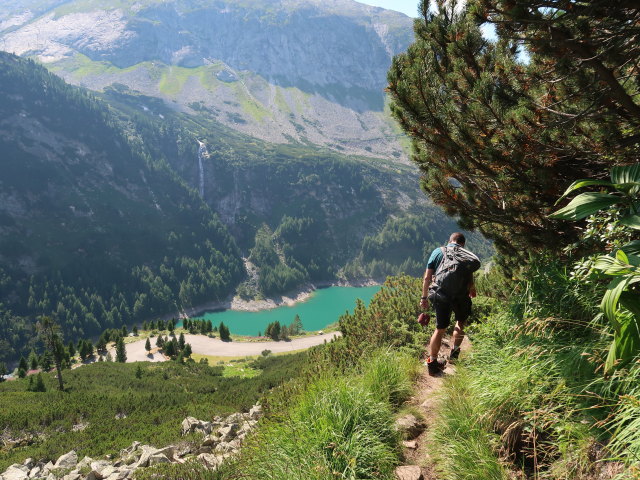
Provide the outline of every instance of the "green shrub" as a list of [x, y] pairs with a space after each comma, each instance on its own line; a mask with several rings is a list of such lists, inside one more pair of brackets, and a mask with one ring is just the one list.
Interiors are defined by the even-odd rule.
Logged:
[[225, 478], [223, 469], [214, 470], [210, 470], [200, 463], [196, 461], [190, 461], [183, 464], [176, 463], [172, 464], [160, 464], [147, 468], [140, 469], [135, 471], [134, 476], [135, 480], [172, 480], [176, 479], [185, 480], [222, 480]]
[[499, 301], [493, 298], [479, 295], [473, 301], [472, 311], [468, 321], [470, 323], [478, 323], [487, 321], [496, 311], [496, 309]]
[[[36, 435], [39, 440], [26, 448], [0, 450], [0, 472], [13, 463], [20, 463], [28, 457], [40, 459], [54, 459], [74, 448], [81, 455], [97, 456], [116, 453], [136, 440], [157, 446], [167, 445], [180, 438], [180, 422], [187, 415], [206, 420], [214, 416], [247, 410], [274, 387], [300, 374], [306, 362], [306, 353], [265, 358], [260, 366], [261, 374], [253, 378], [222, 377], [222, 367], [211, 367], [193, 362], [182, 364], [170, 362], [152, 364], [103, 362], [91, 364], [65, 373], [66, 392], [56, 391], [53, 374], [41, 374], [47, 392], [27, 392], [28, 379], [0, 383], [0, 425], [13, 437]], [[73, 424], [88, 423], [87, 429], [73, 432]], [[126, 413], [126, 418], [114, 420], [117, 413]], [[139, 379], [135, 374], [139, 368], [141, 372]]]

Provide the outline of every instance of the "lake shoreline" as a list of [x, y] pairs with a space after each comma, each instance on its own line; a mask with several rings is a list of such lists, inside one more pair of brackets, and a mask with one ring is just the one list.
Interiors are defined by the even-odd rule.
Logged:
[[250, 312], [256, 312], [274, 309], [283, 306], [291, 306], [308, 300], [316, 290], [335, 286], [342, 287], [366, 287], [383, 285], [381, 283], [372, 279], [353, 282], [317, 282], [313, 284], [307, 284], [297, 289], [282, 295], [274, 296], [261, 300], [243, 300], [236, 296], [223, 301], [217, 301], [209, 302], [193, 307], [186, 309], [179, 313], [178, 318], [183, 319], [201, 316], [207, 313], [223, 311], [228, 310]]

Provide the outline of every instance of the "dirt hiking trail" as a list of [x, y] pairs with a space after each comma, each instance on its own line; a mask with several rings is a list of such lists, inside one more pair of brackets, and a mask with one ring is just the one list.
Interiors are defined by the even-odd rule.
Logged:
[[[415, 392], [407, 404], [420, 412], [426, 425], [426, 427], [419, 436], [412, 440], [404, 442], [404, 466], [396, 470], [396, 479], [401, 480], [438, 480], [433, 461], [429, 455], [428, 438], [437, 419], [437, 393], [442, 388], [444, 381], [447, 377], [455, 374], [456, 368], [454, 364], [448, 362], [445, 369], [439, 376], [430, 376], [425, 365], [415, 385]], [[443, 339], [440, 355], [448, 360], [449, 353], [451, 346], [449, 337]], [[461, 357], [472, 348], [469, 341], [466, 337], [461, 346]], [[407, 466], [415, 466], [412, 468], [403, 468]], [[421, 470], [418, 474], [416, 466]], [[427, 354], [425, 351], [425, 359]]]

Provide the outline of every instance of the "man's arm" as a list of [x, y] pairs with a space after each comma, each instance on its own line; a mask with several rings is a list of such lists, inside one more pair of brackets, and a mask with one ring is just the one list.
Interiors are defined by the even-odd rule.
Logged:
[[472, 275], [468, 288], [468, 293], [470, 298], [475, 298], [477, 295], [476, 289], [473, 276]]
[[434, 273], [435, 273], [434, 269], [427, 268], [424, 275], [422, 293], [422, 297], [420, 303], [421, 308], [428, 309], [429, 303], [427, 297], [430, 284], [431, 285]]

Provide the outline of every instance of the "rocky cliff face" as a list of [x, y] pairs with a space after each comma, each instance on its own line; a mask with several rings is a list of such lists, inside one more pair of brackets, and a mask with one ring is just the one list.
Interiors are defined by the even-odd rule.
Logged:
[[321, 2], [317, 0], [245, 1], [123, 1], [101, 2], [99, 8], [91, 0], [73, 0], [58, 6], [54, 0], [42, 3], [35, 0], [13, 1], [1, 24], [0, 48], [22, 55], [35, 55], [69, 81], [97, 90], [117, 82], [149, 95], [162, 97], [178, 108], [193, 114], [207, 114], [232, 127], [270, 141], [311, 143], [368, 155], [401, 155], [396, 133], [384, 109], [384, 88], [391, 57], [406, 48], [412, 39], [411, 19], [401, 14], [344, 0]]

